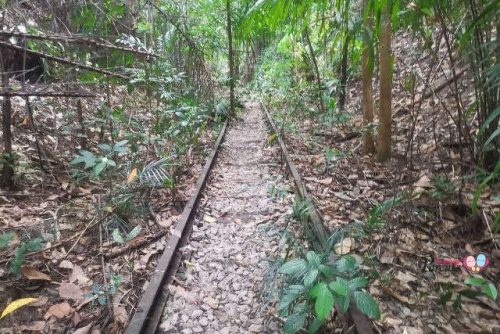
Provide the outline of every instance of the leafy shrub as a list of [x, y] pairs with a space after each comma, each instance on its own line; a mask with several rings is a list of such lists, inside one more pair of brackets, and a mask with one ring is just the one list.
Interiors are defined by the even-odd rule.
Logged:
[[297, 333], [307, 322], [309, 331], [313, 333], [319, 330], [333, 310], [335, 305], [340, 312], [346, 313], [351, 302], [355, 303], [361, 312], [374, 319], [380, 318], [380, 311], [377, 302], [367, 293], [362, 289], [367, 286], [368, 280], [360, 274], [358, 265], [354, 257], [348, 255], [332, 261], [328, 259], [326, 255], [320, 255], [313, 251], [309, 251], [304, 258], [298, 258], [288, 261], [279, 268], [279, 272], [287, 277], [278, 308], [282, 316], [288, 316], [284, 326], [285, 333]]

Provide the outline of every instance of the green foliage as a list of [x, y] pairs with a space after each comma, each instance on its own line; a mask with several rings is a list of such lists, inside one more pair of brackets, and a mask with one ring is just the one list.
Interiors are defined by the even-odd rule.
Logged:
[[6, 232], [8, 233], [4, 233], [0, 234], [0, 249], [8, 247], [11, 240], [14, 238], [15, 234], [16, 233], [10, 232]]
[[481, 293], [489, 298], [494, 301], [496, 301], [498, 295], [497, 292], [495, 285], [482, 277], [478, 276], [470, 276], [465, 280], [465, 284], [470, 285], [472, 286], [480, 289]]
[[439, 200], [443, 200], [449, 197], [455, 190], [455, 185], [447, 178], [443, 176], [440, 175], [433, 178], [432, 181], [433, 190], [431, 192], [431, 197], [432, 197]]
[[496, 165], [493, 171], [482, 180], [477, 187], [472, 200], [472, 205], [471, 205], [473, 213], [477, 212], [478, 208], [478, 204], [481, 193], [482, 193], [489, 183], [500, 178], [500, 160]]
[[24, 262], [26, 254], [30, 252], [35, 252], [41, 250], [43, 247], [43, 239], [39, 238], [35, 238], [26, 242], [22, 242], [15, 250], [14, 257], [11, 262], [11, 271], [19, 277], [21, 273], [21, 268]]
[[84, 169], [89, 169], [91, 170], [90, 174], [92, 178], [97, 178], [107, 169], [111, 167], [116, 167], [117, 165], [114, 158], [121, 154], [128, 152], [127, 144], [129, 140], [123, 140], [113, 145], [107, 144], [99, 144], [98, 147], [101, 151], [101, 155], [96, 155], [90, 151], [84, 150], [80, 150], [79, 155], [72, 160], [71, 163], [73, 165], [84, 164]]
[[93, 283], [91, 287], [91, 292], [84, 294], [84, 297], [88, 299], [95, 300], [102, 306], [107, 304], [110, 298], [117, 292], [119, 287], [123, 281], [122, 276], [113, 274], [111, 272], [109, 279], [109, 283], [101, 284], [103, 285], [97, 283]]
[[371, 229], [378, 227], [385, 224], [386, 222], [383, 216], [390, 210], [401, 203], [403, 201], [403, 197], [398, 195], [399, 196], [392, 197], [377, 205], [371, 210], [366, 221], [367, 227]]
[[308, 221], [310, 216], [310, 208], [309, 210], [310, 203], [306, 200], [300, 199], [296, 197], [296, 198], [293, 204], [293, 211], [292, 216], [298, 221], [303, 223]]
[[118, 228], [113, 229], [112, 236], [114, 241], [120, 244], [124, 244], [124, 243], [133, 239], [138, 236], [142, 229], [142, 227], [138, 226], [137, 226], [125, 235], [122, 235], [122, 234]]
[[367, 279], [360, 273], [358, 264], [352, 256], [345, 256], [335, 260], [330, 259], [325, 255], [318, 254], [313, 251], [308, 251], [304, 258], [296, 258], [288, 261], [279, 268], [278, 272], [284, 275], [284, 285], [278, 307], [280, 314], [287, 317], [284, 328], [286, 333], [297, 333], [307, 322], [309, 331], [313, 333], [319, 330], [321, 326], [332, 312], [335, 305], [342, 314], [347, 311], [352, 300], [360, 310], [368, 316], [375, 319], [379, 319], [381, 315], [377, 302], [367, 293], [362, 290], [368, 285]]

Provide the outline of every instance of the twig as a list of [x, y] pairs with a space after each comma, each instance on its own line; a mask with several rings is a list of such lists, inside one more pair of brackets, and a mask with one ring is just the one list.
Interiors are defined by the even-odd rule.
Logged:
[[484, 209], [483, 208], [482, 213], [488, 228], [488, 230], [491, 236], [491, 240], [493, 241], [493, 244], [497, 250], [498, 248], [497, 243], [496, 241], [490, 225], [489, 220], [486, 214]]
[[105, 259], [108, 260], [124, 254], [128, 252], [129, 251], [136, 249], [141, 248], [144, 246], [148, 245], [164, 236], [170, 232], [170, 229], [165, 229], [154, 235], [149, 238], [133, 243], [128, 244], [125, 246], [110, 252], [107, 252], [104, 256]]

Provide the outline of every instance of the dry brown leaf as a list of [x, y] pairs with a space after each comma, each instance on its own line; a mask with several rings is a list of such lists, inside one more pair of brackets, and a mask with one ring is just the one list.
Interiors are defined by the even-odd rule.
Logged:
[[423, 175], [414, 185], [415, 188], [431, 188], [432, 186], [431, 181], [427, 175]]
[[89, 279], [85, 274], [81, 267], [77, 265], [74, 265], [72, 272], [68, 281], [72, 283], [76, 281], [81, 285], [83, 285], [90, 281], [89, 280]]
[[73, 308], [66, 302], [56, 304], [50, 307], [46, 314], [45, 313], [44, 317], [47, 321], [51, 316], [57, 317], [55, 318], [61, 319], [69, 315], [73, 312]]
[[30, 324], [21, 326], [19, 329], [20, 331], [25, 332], [42, 332], [45, 330], [46, 322], [42, 321], [35, 321], [31, 323]]
[[126, 310], [125, 307], [120, 304], [122, 297], [123, 299], [123, 294], [115, 294], [113, 297], [113, 308], [112, 306], [114, 319], [115, 324], [119, 325], [119, 327], [122, 327], [127, 323], [128, 319], [128, 315]]
[[32, 267], [27, 266], [23, 266], [21, 270], [23, 276], [30, 280], [36, 280], [51, 281], [51, 279], [47, 274], [43, 273]]
[[79, 300], [83, 298], [83, 293], [79, 286], [76, 285], [72, 283], [70, 283], [62, 282], [59, 288], [59, 293], [60, 297], [66, 299]]
[[354, 239], [350, 238], [345, 238], [334, 246], [334, 250], [337, 255], [341, 255], [348, 254], [351, 250], [354, 244]]
[[60, 264], [59, 265], [60, 268], [67, 269], [72, 269], [73, 267], [73, 263], [67, 260], [62, 260]]
[[91, 321], [91, 323], [87, 325], [84, 327], [79, 328], [72, 334], [89, 334], [93, 324]]

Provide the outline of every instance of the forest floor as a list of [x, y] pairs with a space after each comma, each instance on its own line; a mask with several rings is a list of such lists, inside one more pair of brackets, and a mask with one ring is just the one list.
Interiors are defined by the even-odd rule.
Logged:
[[276, 163], [276, 150], [267, 146], [267, 130], [259, 104], [247, 104], [244, 113], [229, 129], [216, 166], [211, 173], [211, 179], [198, 210], [189, 244], [183, 248], [184, 262], [176, 277], [176, 284], [170, 286], [171, 297], [167, 305], [160, 329], [165, 333], [273, 333], [279, 331], [279, 322], [272, 317], [265, 303], [260, 300], [264, 276], [270, 265], [268, 261], [279, 254], [279, 241], [282, 230], [286, 229], [287, 219], [291, 209], [291, 194], [282, 191], [283, 196], [273, 197], [271, 189], [289, 189], [288, 181], [284, 180]]

